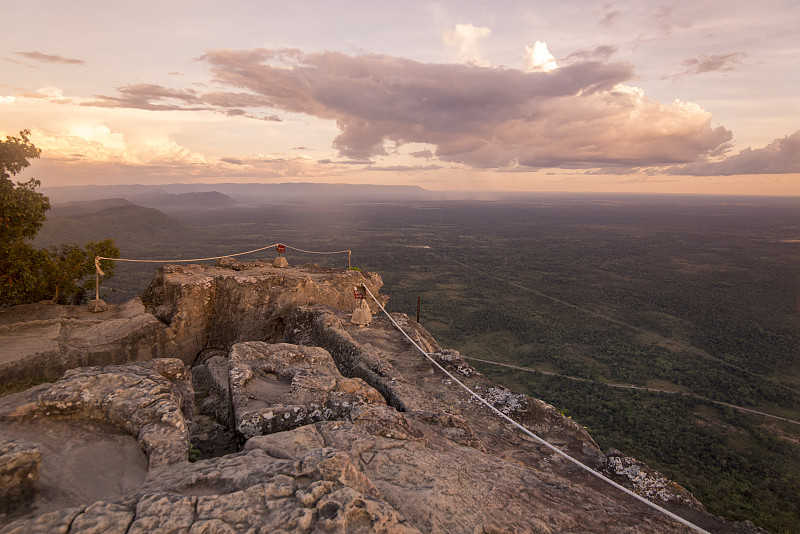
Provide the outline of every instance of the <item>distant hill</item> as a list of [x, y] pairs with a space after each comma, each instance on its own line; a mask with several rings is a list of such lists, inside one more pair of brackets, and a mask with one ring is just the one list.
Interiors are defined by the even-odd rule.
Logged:
[[137, 195], [129, 197], [133, 202], [142, 206], [164, 210], [187, 209], [213, 209], [234, 207], [237, 203], [234, 199], [224, 194], [217, 191], [207, 191], [209, 192], [168, 193]]
[[46, 214], [48, 219], [66, 216], [73, 216], [100, 211], [106, 209], [134, 205], [131, 202], [123, 198], [105, 198], [107, 199], [72, 201], [60, 204], [52, 204], [51, 208]]
[[[175, 207], [171, 202], [185, 203], [189, 207], [228, 207], [232, 201], [251, 205], [258, 204], [288, 202], [334, 202], [351, 203], [369, 201], [375, 202], [443, 199], [446, 194], [426, 190], [418, 186], [334, 184], [316, 183], [246, 184], [217, 183], [213, 184], [111, 185], [45, 187], [41, 190], [55, 203], [122, 197], [142, 205], [160, 208]], [[464, 196], [458, 193], [447, 193], [448, 198], [454, 195]], [[200, 206], [191, 203], [200, 202]]]
[[136, 205], [122, 199], [107, 199], [99, 201], [72, 203], [61, 206], [55, 206], [48, 214], [48, 218], [34, 241], [35, 246], [44, 247], [61, 243], [77, 243], [82, 244], [89, 240], [98, 240], [113, 237], [123, 252], [127, 249], [139, 251], [145, 246], [149, 251], [161, 244], [170, 244], [205, 237], [206, 232], [189, 226], [155, 209]]

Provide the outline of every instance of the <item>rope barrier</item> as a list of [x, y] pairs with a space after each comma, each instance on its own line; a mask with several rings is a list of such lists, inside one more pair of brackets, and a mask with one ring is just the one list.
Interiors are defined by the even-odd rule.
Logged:
[[427, 352], [423, 349], [406, 333], [365, 285], [362, 286], [392, 323], [414, 347], [418, 349], [426, 358], [473, 397], [486, 406], [497, 415], [510, 423], [542, 445], [596, 477], [672, 519], [698, 532], [705, 534], [711, 533], [639, 495], [598, 472], [562, 451], [512, 419], [476, 393], [443, 367]]
[[288, 245], [283, 245], [287, 248], [300, 252], [314, 254], [335, 254], [346, 253], [344, 252], [350, 253], [349, 249], [339, 251], [327, 252], [313, 251], [309, 251], [293, 247]]
[[300, 252], [314, 254], [337, 254], [346, 253], [351, 254], [351, 250], [347, 249], [345, 250], [328, 252], [322, 251], [310, 251], [297, 248], [281, 243], [276, 243], [271, 245], [243, 252], [218, 256], [202, 258], [180, 259], [138, 259], [116, 258], [96, 256], [95, 261], [98, 271], [103, 274], [99, 266], [99, 260], [105, 260], [150, 263], [174, 263], [181, 262], [204, 261], [244, 255], [261, 251], [281, 245], [293, 250]]
[[329, 252], [321, 251], [310, 251], [297, 248], [281, 243], [276, 243], [271, 245], [243, 252], [218, 256], [202, 258], [180, 259], [140, 259], [116, 258], [97, 256], [95, 257], [96, 277], [96, 300], [100, 300], [99, 293], [99, 277], [105, 275], [100, 266], [100, 261], [104, 260], [145, 263], [169, 263], [188, 262], [205, 261], [245, 255], [261, 251], [275, 247], [282, 246], [299, 252], [313, 254], [337, 254], [348, 253], [348, 271], [351, 267], [350, 263], [351, 257], [351, 249]]
[[174, 263], [181, 262], [204, 261], [244, 255], [264, 250], [275, 247], [282, 243], [276, 243], [271, 245], [244, 252], [204, 258], [180, 259], [137, 259], [117, 258], [113, 258], [97, 256], [97, 260], [107, 260], [133, 262], [152, 263]]

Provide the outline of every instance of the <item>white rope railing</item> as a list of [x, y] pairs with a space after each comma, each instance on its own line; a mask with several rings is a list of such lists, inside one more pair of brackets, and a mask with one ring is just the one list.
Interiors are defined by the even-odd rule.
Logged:
[[471, 389], [443, 367], [433, 358], [431, 354], [422, 349], [419, 344], [412, 339], [385, 309], [366, 285], [362, 285], [363, 288], [375, 302], [392, 323], [414, 347], [418, 349], [426, 358], [473, 397], [496, 414], [544, 446], [591, 474], [672, 519], [700, 533], [709, 534], [709, 532], [643, 497], [603, 475], [549, 443], [509, 417]]
[[[348, 255], [348, 269], [351, 269], [351, 250], [347, 249], [339, 251], [310, 251], [297, 248], [281, 243], [277, 243], [248, 251], [203, 258], [177, 259], [142, 259], [118, 258], [95, 256], [96, 276], [96, 300], [99, 300], [99, 278], [105, 274], [100, 267], [100, 261], [104, 260], [130, 262], [145, 263], [169, 263], [188, 262], [205, 261], [245, 255], [261, 251], [275, 247], [285, 247], [299, 252], [313, 254], [341, 254], [346, 252]], [[279, 253], [283, 252], [279, 250]]]

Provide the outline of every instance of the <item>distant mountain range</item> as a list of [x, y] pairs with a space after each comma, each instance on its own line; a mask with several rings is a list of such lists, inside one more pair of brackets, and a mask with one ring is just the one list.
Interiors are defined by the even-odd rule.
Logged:
[[440, 200], [454, 198], [468, 198], [461, 194], [428, 191], [418, 186], [297, 183], [265, 184], [253, 183], [247, 184], [218, 183], [210, 184], [115, 185], [103, 185], [43, 187], [42, 192], [49, 197], [52, 204], [115, 198], [125, 198], [137, 204], [149, 207], [174, 209], [184, 206], [188, 208], [213, 208], [228, 207], [236, 203], [243, 205], [258, 205], [268, 203], [297, 202], [340, 202], [347, 203], [376, 201]]

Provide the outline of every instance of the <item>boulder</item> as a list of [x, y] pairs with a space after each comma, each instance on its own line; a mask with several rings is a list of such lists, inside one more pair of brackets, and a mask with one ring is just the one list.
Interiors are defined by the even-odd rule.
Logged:
[[235, 344], [230, 353], [230, 390], [236, 430], [244, 440], [255, 436], [287, 430], [322, 420], [342, 419], [347, 416], [354, 407], [367, 403], [385, 403], [383, 397], [359, 378], [346, 378], [341, 375], [329, 353], [325, 349], [287, 344], [268, 344], [260, 341]]

